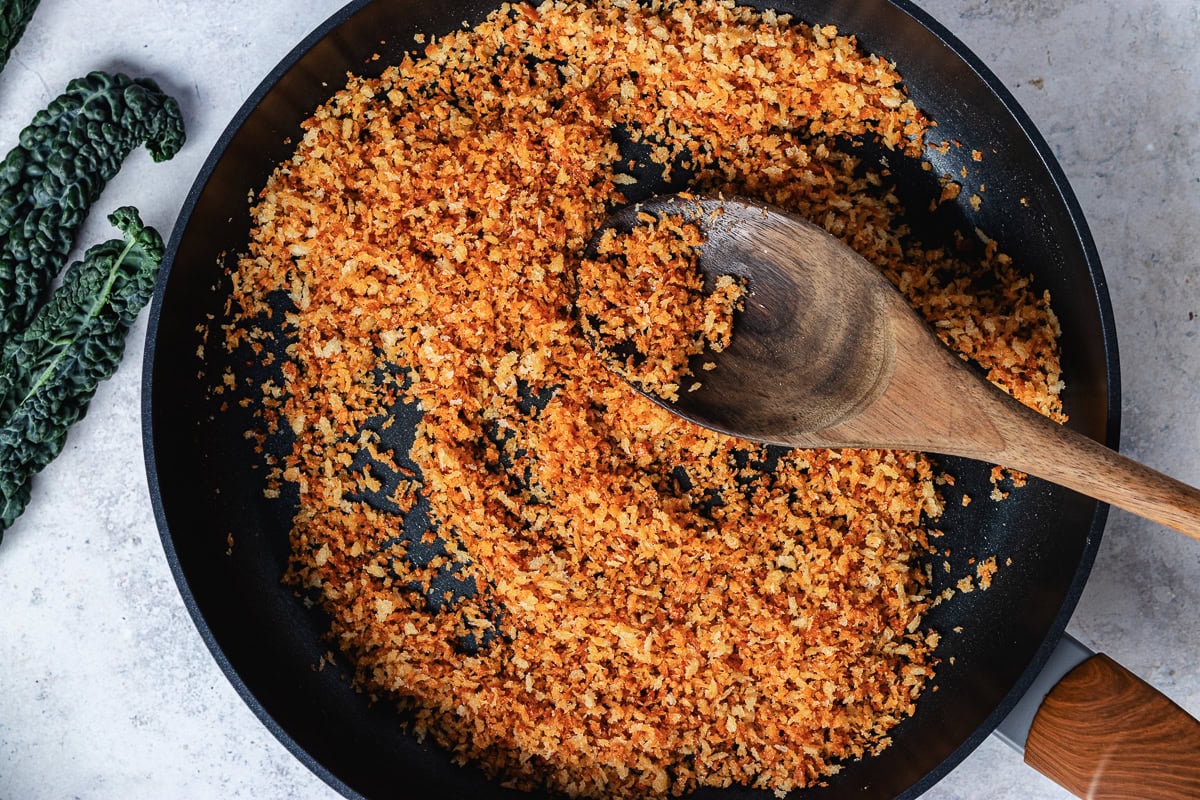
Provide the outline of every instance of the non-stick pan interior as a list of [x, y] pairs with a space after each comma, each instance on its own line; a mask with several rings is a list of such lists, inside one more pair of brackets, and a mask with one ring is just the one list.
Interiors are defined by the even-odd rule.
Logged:
[[[168, 558], [197, 625], [234, 685], [277, 735], [326, 780], [344, 793], [371, 796], [513, 797], [472, 767], [454, 767], [436, 746], [414, 742], [386, 702], [372, 706], [349, 686], [345, 666], [317, 667], [328, 648], [322, 641], [323, 621], [281, 585], [290, 521], [286, 505], [264, 499], [260, 462], [244, 439], [245, 417], [221, 411], [206, 389], [226, 368], [216, 341], [197, 354], [204, 331], [224, 313], [223, 265], [245, 248], [249, 226], [247, 195], [261, 188], [274, 165], [288, 156], [302, 120], [345, 81], [345, 72], [376, 73], [412, 46], [414, 33], [438, 34], [481, 20], [497, 3], [381, 0], [352, 4], [299, 46], [263, 84], [234, 121], [199, 176], [172, 238], [168, 268], [153, 309], [145, 373], [145, 436], [151, 485]], [[1056, 164], [1013, 100], [961, 45], [912, 7], [882, 0], [816, 0], [809, 2], [756, 3], [856, 34], [865, 48], [897, 62], [911, 96], [939, 125], [933, 137], [961, 143], [930, 155], [935, 170], [927, 173], [895, 163], [898, 191], [911, 209], [924, 208], [939, 189], [935, 178], [967, 166], [988, 192], [978, 213], [959, 205], [911, 221], [918, 234], [936, 237], [955, 227], [984, 230], [1050, 293], [1063, 328], [1064, 400], [1073, 428], [1113, 444], [1117, 408], [1115, 339], [1104, 283], [1086, 227]], [[965, 509], [950, 499], [942, 524], [958, 575], [972, 558], [1011, 559], [988, 591], [964, 595], [938, 608], [931, 622], [945, 633], [941, 654], [956, 659], [939, 667], [936, 692], [926, 691], [915, 717], [895, 729], [893, 746], [877, 757], [850, 764], [826, 786], [798, 794], [807, 798], [916, 796], [975, 747], [1020, 694], [1074, 607], [1094, 555], [1104, 514], [1095, 502], [1034, 480], [1004, 503], [987, 502], [989, 466], [947, 459], [945, 466], [959, 478], [954, 490], [982, 499]], [[757, 791], [702, 791], [697, 797], [765, 797]]]

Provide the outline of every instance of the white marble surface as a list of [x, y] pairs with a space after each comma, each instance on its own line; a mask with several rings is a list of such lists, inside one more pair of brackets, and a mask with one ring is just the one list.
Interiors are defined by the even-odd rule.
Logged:
[[[86, 420], [72, 434], [64, 455], [37, 480], [33, 504], [0, 548], [0, 798], [331, 798], [335, 795], [276, 742], [230, 688], [197, 635], [169, 574], [150, 509], [140, 444], [139, 395], [144, 320], [132, 333], [127, 360], [118, 375], [101, 389]], [[1124, 358], [1124, 450], [1189, 482], [1200, 483], [1200, 271], [1194, 237], [1200, 202], [1200, 10], [1193, 0], [925, 0], [924, 7], [968, 43], [1014, 92], [1058, 154], [1093, 228], [1111, 287]], [[340, 6], [340, 0], [178, 0], [45, 0], [0, 81], [0, 152], [7, 151], [21, 126], [73, 77], [96, 67], [152, 75], [182, 100], [191, 141], [175, 161], [157, 166], [139, 152], [109, 187], [83, 233], [82, 242], [108, 238], [101, 214], [122, 203], [136, 203], [151, 223], [168, 233], [193, 177], [227, 121], [264, 74], [304, 35]], [[1146, 677], [1191, 712], [1200, 714], [1200, 545], [1116, 511], [1071, 631]], [[993, 738], [926, 796], [937, 799], [1050, 800], [1067, 796]]]

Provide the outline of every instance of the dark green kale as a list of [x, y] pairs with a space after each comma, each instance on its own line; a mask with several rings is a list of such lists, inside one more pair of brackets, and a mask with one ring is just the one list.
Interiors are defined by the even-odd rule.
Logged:
[[32, 477], [54, 459], [63, 448], [70, 426], [83, 417], [99, 383], [115, 373], [123, 354], [126, 333], [152, 295], [164, 250], [162, 238], [154, 228], [143, 225], [135, 208], [120, 208], [108, 218], [124, 235], [122, 239], [109, 241], [89, 249], [82, 261], [70, 265], [62, 282], [24, 330], [10, 338], [0, 351], [0, 536], [21, 514], [29, 500]]
[[40, 0], [0, 0], [0, 71], [5, 66], [12, 51], [24, 32], [38, 5]]
[[65, 92], [39, 113], [19, 137], [19, 144], [0, 164], [0, 343], [28, 324], [44, 294], [65, 261], [87, 211], [131, 151], [144, 142], [156, 162], [172, 157], [183, 144], [185, 133], [179, 106], [151, 80], [94, 72], [67, 85]]

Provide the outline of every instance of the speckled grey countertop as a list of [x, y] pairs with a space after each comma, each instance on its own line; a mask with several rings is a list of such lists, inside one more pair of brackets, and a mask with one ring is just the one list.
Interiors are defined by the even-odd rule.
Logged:
[[[139, 434], [140, 372], [145, 320], [134, 329], [123, 369], [97, 395], [88, 418], [73, 431], [64, 454], [36, 482], [33, 504], [0, 547], [0, 798], [330, 798], [336, 796], [273, 738], [226, 682], [193, 626], [168, 571], [149, 503]], [[921, 5], [967, 43], [1007, 84], [1046, 137], [1067, 172], [1094, 232], [1115, 304], [1124, 379], [1123, 451], [1191, 483], [1200, 483], [1200, 270], [1195, 233], [1200, 210], [1200, 7], [1193, 0], [926, 0]], [[341, 0], [179, 0], [45, 0], [0, 81], [0, 153], [11, 147], [19, 130], [70, 78], [97, 67], [151, 75], [182, 101], [191, 141], [175, 161], [155, 166], [143, 151], [133, 156], [93, 212], [80, 241], [96, 242], [109, 236], [101, 212], [132, 202], [164, 233], [170, 230], [192, 180], [224, 126], [257, 83], [292, 46], [341, 5]], [[1200, 545], [1165, 530], [1114, 511], [1092, 577], [1069, 630], [1149, 680], [1194, 715], [1200, 710]], [[991, 738], [927, 796], [935, 798], [1049, 799], [1067, 796]]]

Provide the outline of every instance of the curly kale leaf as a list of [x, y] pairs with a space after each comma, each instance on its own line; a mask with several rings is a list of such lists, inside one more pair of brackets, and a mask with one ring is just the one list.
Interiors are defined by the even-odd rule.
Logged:
[[0, 0], [0, 71], [5, 66], [12, 51], [23, 34], [38, 5], [41, 0]]
[[163, 240], [156, 230], [143, 224], [135, 208], [123, 207], [108, 218], [125, 235], [92, 248], [66, 271], [63, 282], [24, 331], [9, 339], [0, 352], [0, 534], [22, 513], [29, 500], [32, 477], [61, 453], [70, 426], [83, 417], [99, 383], [115, 373], [123, 354], [126, 333], [153, 293], [158, 270], [163, 257]]
[[156, 162], [172, 157], [184, 143], [185, 133], [179, 106], [151, 80], [95, 72], [69, 83], [65, 92], [35, 116], [33, 122], [20, 134], [19, 143], [0, 164], [0, 343], [26, 325], [67, 256], [87, 211], [131, 151], [144, 142]]

